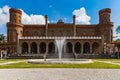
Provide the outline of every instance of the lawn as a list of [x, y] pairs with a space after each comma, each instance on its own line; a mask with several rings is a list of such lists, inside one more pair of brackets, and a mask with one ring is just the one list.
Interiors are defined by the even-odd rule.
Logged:
[[[101, 62], [97, 62], [97, 60], [101, 61], [105, 61], [118, 62], [120, 61], [119, 59], [91, 59], [95, 62], [91, 63], [81, 64], [35, 64], [27, 63], [27, 61], [17, 63], [4, 65], [0, 65], [0, 67], [1, 69], [6, 68], [100, 68], [100, 69], [102, 68], [105, 69], [103, 68], [107, 69], [105, 68], [110, 69], [120, 69], [120, 66], [118, 65], [110, 64]], [[19, 61], [21, 60], [19, 59], [9, 59], [7, 60], [0, 60], [1, 63], [4, 62]]]
[[15, 61], [25, 60], [27, 59], [2, 59], [1, 61], [0, 59], [0, 63], [8, 62]]

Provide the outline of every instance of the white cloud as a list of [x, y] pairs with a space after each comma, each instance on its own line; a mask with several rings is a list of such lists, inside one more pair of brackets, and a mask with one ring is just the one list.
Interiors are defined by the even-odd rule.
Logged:
[[[25, 24], [45, 24], [45, 19], [43, 15], [37, 15], [31, 14], [29, 15], [26, 13], [21, 9], [22, 13], [22, 23]], [[7, 5], [6, 5], [1, 8], [0, 9], [0, 27], [1, 27], [5, 26], [8, 21], [9, 23], [9, 11], [10, 7]], [[49, 21], [48, 20], [48, 22], [49, 22]]]
[[22, 13], [22, 23], [25, 24], [45, 24], [45, 19], [43, 15], [35, 15], [33, 14], [29, 15], [22, 10], [21, 9]]
[[[22, 14], [22, 23], [25, 24], [45, 24], [45, 19], [43, 15], [30, 14], [29, 16], [27, 13], [25, 13], [21, 8]], [[76, 15], [76, 24], [90, 24], [90, 22], [89, 22], [91, 18], [89, 18], [91, 17], [87, 15], [84, 7], [82, 8], [81, 8], [77, 10], [75, 10], [73, 11], [73, 15]], [[6, 5], [1, 8], [0, 9], [0, 27], [5, 26], [8, 21], [9, 23], [9, 11], [10, 7]], [[53, 5], [48, 6], [50, 7]], [[65, 20], [66, 22], [66, 17]], [[53, 22], [55, 21], [50, 21]], [[49, 20], [48, 22], [50, 22]]]
[[6, 5], [7, 6], [5, 6], [1, 8], [0, 9], [0, 27], [2, 27], [2, 26], [7, 24], [5, 23], [9, 21], [9, 9], [10, 7]]
[[84, 7], [81, 8], [73, 11], [73, 15], [76, 15], [76, 24], [90, 24], [90, 21], [91, 17], [86, 14], [86, 11]]

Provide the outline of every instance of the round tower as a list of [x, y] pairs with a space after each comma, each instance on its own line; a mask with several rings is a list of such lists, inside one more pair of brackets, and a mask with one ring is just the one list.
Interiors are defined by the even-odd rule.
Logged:
[[101, 26], [101, 30], [100, 30], [102, 35], [104, 35], [104, 41], [110, 43], [112, 42], [113, 36], [113, 24], [110, 19], [111, 17], [110, 18], [111, 10], [112, 9], [106, 8], [99, 11], [99, 26]]
[[110, 22], [110, 17], [111, 9], [107, 8], [100, 10], [99, 13], [99, 23], [101, 24], [105, 24]]
[[11, 52], [12, 53], [18, 52], [17, 51], [17, 46], [19, 43], [19, 38], [22, 37], [23, 33], [23, 24], [21, 22], [22, 11], [18, 9], [14, 8], [10, 8], [12, 9], [9, 9], [9, 22], [7, 24], [7, 41], [10, 45], [11, 43], [11, 49], [12, 47]]
[[22, 12], [18, 9], [12, 8], [9, 10], [10, 16], [10, 22], [13, 23], [21, 24], [21, 18]]

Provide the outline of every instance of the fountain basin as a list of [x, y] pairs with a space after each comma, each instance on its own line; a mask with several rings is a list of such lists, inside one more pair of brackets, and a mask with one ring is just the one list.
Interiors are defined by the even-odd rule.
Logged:
[[83, 64], [88, 63], [92, 63], [94, 62], [90, 59], [64, 59], [60, 60], [56, 59], [46, 59], [46, 61], [43, 60], [45, 59], [32, 59], [27, 61], [29, 62], [27, 63], [40, 64]]

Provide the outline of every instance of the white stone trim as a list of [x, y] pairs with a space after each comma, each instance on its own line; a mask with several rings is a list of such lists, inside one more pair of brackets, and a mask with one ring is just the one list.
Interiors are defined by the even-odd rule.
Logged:
[[[33, 37], [23, 37], [19, 38], [20, 40], [25, 39], [23, 40], [30, 39], [61, 39], [65, 37], [41, 37], [35, 36]], [[100, 36], [81, 36], [77, 37], [66, 37], [66, 39], [102, 39], [102, 37]]]

